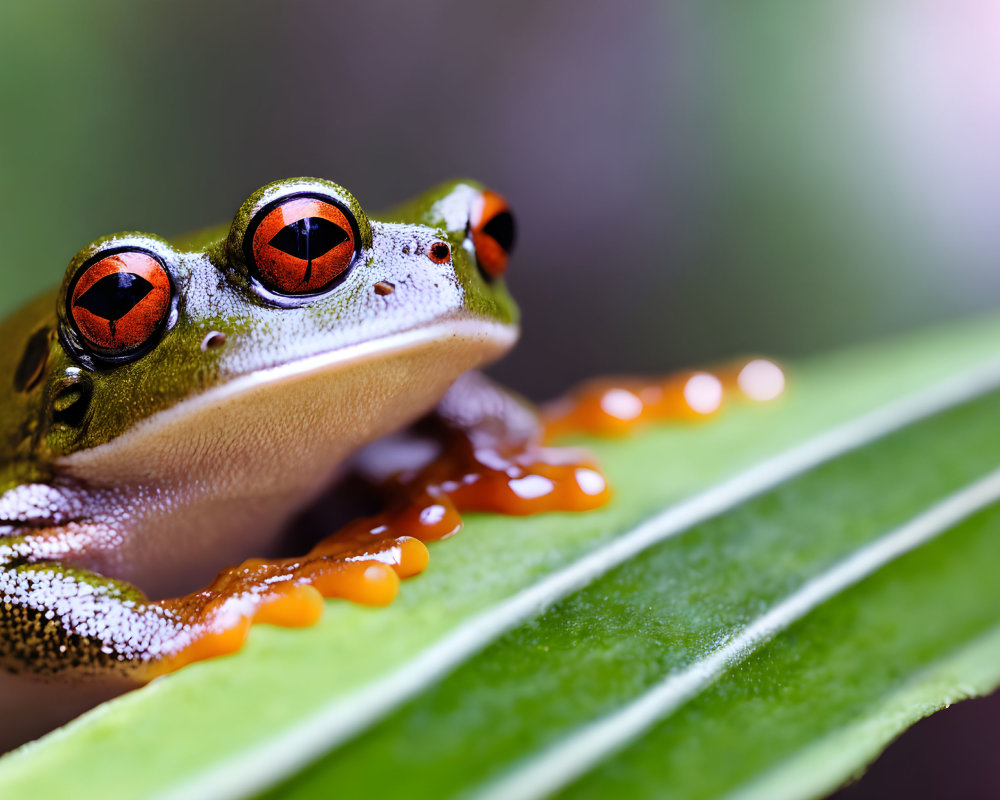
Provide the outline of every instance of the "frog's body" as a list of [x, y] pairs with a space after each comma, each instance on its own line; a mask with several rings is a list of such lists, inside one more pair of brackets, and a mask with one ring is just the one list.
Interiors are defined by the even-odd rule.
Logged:
[[270, 184], [246, 201], [230, 227], [173, 245], [154, 237], [125, 233], [94, 242], [72, 260], [61, 291], [38, 299], [0, 326], [4, 346], [0, 367], [11, 378], [0, 384], [0, 596], [0, 667], [15, 672], [149, 677], [139, 670], [172, 654], [191, 626], [183, 615], [161, 611], [128, 583], [156, 598], [194, 589], [231, 562], [266, 552], [284, 524], [327, 486], [350, 454], [381, 435], [405, 426], [432, 409], [460, 374], [498, 357], [517, 339], [516, 310], [499, 277], [512, 237], [509, 214], [495, 195], [469, 183], [451, 183], [390, 214], [387, 222], [369, 220], [351, 194], [326, 181], [299, 179]]

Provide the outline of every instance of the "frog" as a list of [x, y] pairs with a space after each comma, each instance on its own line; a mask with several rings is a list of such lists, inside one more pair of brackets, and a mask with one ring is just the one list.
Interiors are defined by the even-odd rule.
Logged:
[[[526, 406], [474, 371], [504, 355], [518, 339], [518, 312], [503, 279], [516, 233], [514, 218], [504, 197], [469, 179], [445, 183], [381, 215], [369, 216], [349, 191], [326, 179], [296, 178], [271, 182], [248, 197], [229, 224], [172, 240], [131, 231], [104, 236], [88, 244], [71, 260], [59, 289], [35, 299], [0, 325], [4, 342], [0, 452], [0, 674], [75, 681], [142, 683], [187, 662], [234, 649], [253, 617], [289, 625], [290, 606], [316, 610], [322, 597], [348, 596], [381, 605], [395, 578], [422, 570], [423, 550], [408, 536], [373, 539], [371, 525], [345, 547], [341, 539], [309, 559], [259, 560], [238, 579], [220, 569], [269, 552], [293, 519], [323, 494], [366, 447], [450, 406], [448, 430], [518, 430], [521, 442], [540, 437], [535, 417]], [[430, 500], [420, 519], [444, 537], [456, 528], [453, 510]], [[214, 593], [196, 592], [217, 574]]]
[[[588, 386], [545, 411], [489, 379], [480, 370], [509, 352], [519, 337], [519, 313], [504, 280], [516, 236], [514, 217], [504, 197], [474, 180], [450, 180], [380, 215], [368, 215], [351, 192], [326, 178], [292, 178], [271, 182], [246, 198], [230, 223], [169, 240], [154, 234], [123, 231], [96, 239], [73, 256], [58, 288], [32, 301], [1, 323], [0, 440], [0, 704], [5, 718], [31, 720], [0, 732], [0, 750], [43, 732], [90, 706], [194, 662], [239, 651], [252, 624], [312, 625], [333, 597], [379, 607], [393, 601], [401, 579], [418, 575], [428, 566], [428, 543], [457, 534], [466, 510], [518, 514], [599, 509], [613, 496], [599, 466], [585, 450], [552, 446], [550, 432], [623, 430], [641, 419], [714, 414], [717, 379], [700, 372], [645, 384]], [[383, 489], [383, 506], [373, 514], [348, 515], [303, 553], [287, 553], [289, 537], [309, 514], [322, 520], [346, 476]]]

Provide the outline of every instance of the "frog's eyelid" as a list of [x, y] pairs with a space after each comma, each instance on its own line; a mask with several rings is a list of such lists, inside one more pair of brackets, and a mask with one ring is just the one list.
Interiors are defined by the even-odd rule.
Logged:
[[359, 201], [345, 188], [331, 181], [313, 177], [301, 177], [284, 179], [267, 184], [244, 201], [231, 224], [228, 243], [237, 256], [243, 255], [245, 238], [265, 210], [280, 204], [286, 199], [297, 196], [313, 196], [339, 206], [352, 221], [352, 227], [359, 250], [371, 247], [372, 235], [370, 223]]

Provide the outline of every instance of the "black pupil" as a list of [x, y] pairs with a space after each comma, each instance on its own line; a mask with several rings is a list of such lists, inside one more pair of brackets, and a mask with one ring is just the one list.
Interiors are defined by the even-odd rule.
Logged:
[[508, 211], [502, 211], [491, 218], [482, 228], [482, 232], [493, 238], [505, 252], [509, 253], [513, 248], [516, 238], [516, 228], [512, 214]]
[[113, 323], [128, 314], [139, 302], [145, 298], [154, 287], [149, 281], [137, 274], [126, 272], [116, 272], [103, 277], [86, 290], [75, 302], [76, 307], [82, 308], [99, 317], [109, 321], [113, 336]]
[[270, 240], [269, 244], [282, 252], [308, 262], [320, 257], [349, 239], [348, 234], [339, 226], [325, 218], [317, 217], [308, 217], [286, 225]]

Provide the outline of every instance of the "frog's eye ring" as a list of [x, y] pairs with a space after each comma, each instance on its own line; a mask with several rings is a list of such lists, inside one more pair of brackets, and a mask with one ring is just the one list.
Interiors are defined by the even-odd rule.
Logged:
[[483, 190], [474, 205], [470, 217], [470, 232], [479, 267], [489, 279], [496, 279], [502, 276], [506, 269], [509, 255], [516, 241], [516, 227], [514, 219], [506, 200], [500, 195], [490, 190]]
[[324, 292], [345, 276], [352, 265], [358, 252], [360, 239], [357, 223], [349, 211], [332, 198], [314, 194], [298, 194], [284, 197], [265, 207], [254, 217], [244, 237], [244, 251], [248, 266], [256, 278], [269, 290], [284, 295], [306, 295]]
[[170, 312], [173, 293], [172, 280], [163, 263], [151, 252], [135, 248], [123, 249], [101, 253], [83, 265], [74, 278], [67, 291], [67, 311], [69, 320], [85, 345], [100, 356], [115, 358], [136, 354], [148, 348], [165, 326]]

